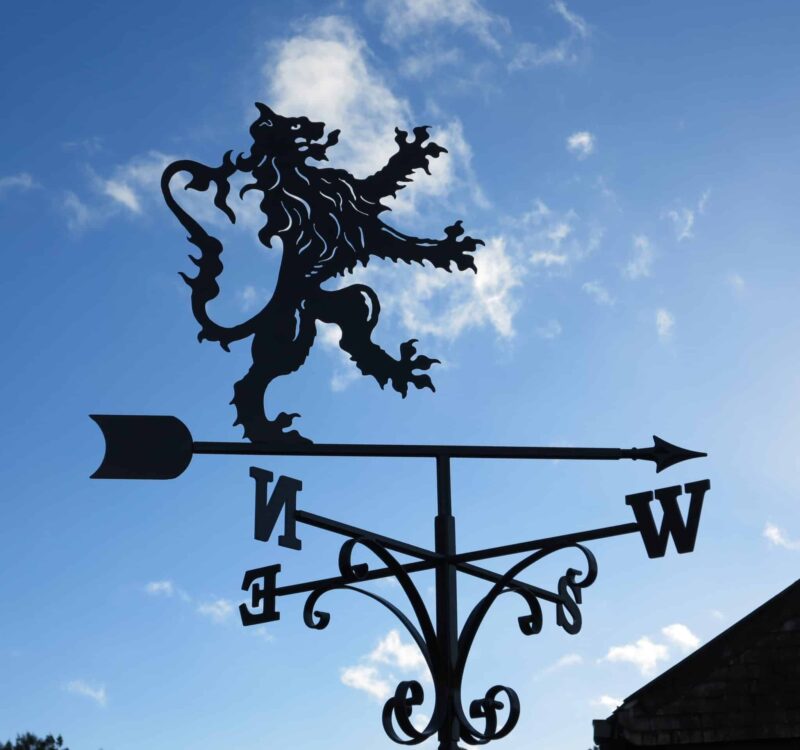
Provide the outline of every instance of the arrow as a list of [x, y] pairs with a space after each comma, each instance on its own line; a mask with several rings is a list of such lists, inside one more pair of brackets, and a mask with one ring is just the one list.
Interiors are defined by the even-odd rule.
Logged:
[[657, 473], [679, 462], [708, 454], [680, 448], [654, 435], [653, 447], [628, 449], [612, 448], [441, 445], [353, 444], [324, 443], [318, 444], [284, 442], [258, 443], [193, 441], [188, 429], [178, 418], [167, 416], [91, 415], [102, 431], [106, 442], [106, 451], [103, 461], [91, 478], [112, 479], [170, 479], [179, 476], [188, 467], [193, 454], [277, 456], [418, 457], [590, 460], [616, 460], [625, 459], [654, 461]]

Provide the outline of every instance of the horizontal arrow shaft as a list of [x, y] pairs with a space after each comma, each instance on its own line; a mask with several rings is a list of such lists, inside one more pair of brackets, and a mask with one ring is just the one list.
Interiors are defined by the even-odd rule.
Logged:
[[270, 455], [368, 457], [421, 457], [480, 458], [605, 460], [638, 459], [653, 460], [647, 453], [650, 449], [542, 447], [449, 445], [351, 444], [285, 444], [195, 441], [193, 445], [193, 453], [198, 454], [239, 455]]

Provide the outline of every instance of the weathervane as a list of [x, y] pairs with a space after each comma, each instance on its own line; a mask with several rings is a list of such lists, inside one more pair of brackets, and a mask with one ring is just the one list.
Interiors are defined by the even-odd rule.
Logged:
[[[437, 735], [440, 750], [457, 750], [459, 741], [480, 745], [509, 735], [519, 719], [520, 701], [513, 688], [495, 684], [465, 707], [462, 691], [463, 676], [475, 636], [492, 604], [504, 593], [518, 594], [526, 605], [517, 622], [523, 635], [537, 635], [545, 625], [542, 603], [555, 606], [555, 624], [571, 635], [580, 631], [582, 594], [597, 578], [597, 562], [584, 542], [639, 532], [649, 558], [664, 557], [670, 538], [680, 554], [694, 550], [708, 479], [626, 495], [635, 521], [609, 527], [466, 552], [457, 550], [450, 481], [451, 459], [491, 459], [644, 460], [654, 462], [657, 473], [679, 462], [707, 455], [680, 448], [656, 437], [651, 448], [584, 448], [312, 443], [290, 427], [296, 415], [282, 412], [270, 420], [264, 409], [265, 391], [273, 379], [299, 369], [313, 344], [316, 320], [338, 324], [342, 330], [341, 345], [364, 373], [406, 395], [409, 386], [434, 389], [426, 370], [438, 360], [416, 354], [414, 339], [401, 344], [397, 360], [370, 340], [381, 307], [374, 291], [361, 283], [326, 292], [320, 284], [369, 260], [370, 256], [476, 270], [472, 254], [481, 241], [463, 235], [460, 221], [445, 229], [445, 239], [425, 240], [408, 237], [384, 224], [377, 216], [388, 208], [380, 200], [401, 190], [416, 169], [428, 170], [428, 161], [445, 150], [428, 140], [427, 128], [415, 127], [413, 140], [397, 129], [398, 152], [375, 174], [360, 181], [343, 170], [311, 167], [306, 159], [324, 160], [340, 131], [332, 131], [322, 143], [325, 125], [301, 118], [285, 118], [258, 103], [259, 117], [250, 129], [254, 141], [248, 156], [226, 153], [219, 168], [183, 159], [166, 168], [161, 184], [167, 203], [200, 251], [197, 277], [182, 276], [192, 289], [192, 312], [202, 327], [198, 338], [218, 341], [223, 348], [252, 335], [253, 367], [234, 387], [233, 403], [248, 442], [196, 442], [183, 422], [168, 416], [92, 415], [106, 438], [105, 456], [93, 479], [173, 479], [184, 473], [195, 455], [410, 457], [436, 460], [437, 500], [433, 549], [423, 548], [297, 508], [303, 482], [288, 476], [276, 477], [259, 466], [249, 468], [255, 483], [254, 539], [268, 543], [281, 522], [278, 546], [301, 551], [298, 523], [345, 536], [338, 558], [338, 576], [279, 586], [280, 564], [246, 571], [241, 588], [251, 596], [238, 610], [245, 627], [279, 620], [278, 598], [306, 594], [303, 618], [309, 629], [324, 629], [331, 615], [319, 607], [321, 598], [335, 589], [359, 593], [384, 606], [398, 619], [422, 653], [433, 680], [433, 711], [423, 725], [414, 720], [413, 711], [424, 702], [424, 690], [417, 680], [402, 681], [384, 707], [381, 721], [388, 736], [399, 744], [414, 745]], [[205, 307], [219, 293], [222, 245], [177, 203], [170, 190], [171, 178], [184, 171], [190, 175], [187, 189], [206, 191], [214, 184], [216, 206], [235, 222], [227, 200], [233, 173], [248, 172], [255, 180], [240, 191], [259, 190], [266, 222], [258, 237], [266, 247], [276, 235], [282, 241], [283, 255], [273, 298], [247, 322], [228, 328], [211, 321]], [[568, 549], [578, 551], [584, 570], [568, 567], [552, 591], [522, 581], [520, 575], [543, 558]], [[457, 607], [457, 573], [474, 576], [491, 584], [459, 630]], [[389, 576], [397, 581], [414, 616], [362, 584]], [[424, 570], [435, 570], [436, 598], [433, 618], [410, 576]], [[500, 557], [525, 555], [502, 574], [475, 563]], [[368, 552], [381, 563], [376, 569], [353, 558]], [[690, 496], [685, 519], [677, 498]], [[660, 526], [653, 515], [653, 502], [661, 506]]]

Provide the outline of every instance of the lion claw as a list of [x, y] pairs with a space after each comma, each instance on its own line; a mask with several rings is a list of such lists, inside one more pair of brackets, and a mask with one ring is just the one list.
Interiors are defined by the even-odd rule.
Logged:
[[408, 392], [408, 385], [412, 384], [418, 389], [427, 388], [435, 392], [435, 388], [429, 375], [415, 373], [414, 370], [427, 370], [434, 364], [440, 363], [439, 360], [422, 355], [415, 356], [417, 339], [410, 339], [400, 345], [400, 358], [394, 367], [395, 371], [391, 376], [392, 387], [405, 398]]

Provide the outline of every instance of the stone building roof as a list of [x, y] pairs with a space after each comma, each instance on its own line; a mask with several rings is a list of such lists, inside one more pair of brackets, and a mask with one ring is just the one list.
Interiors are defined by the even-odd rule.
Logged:
[[777, 748], [800, 748], [800, 584], [798, 580], [686, 658], [629, 696], [609, 718], [594, 721], [595, 742], [601, 750], [626, 750], [637, 747], [688, 750], [713, 747], [717, 750], [771, 750]]

